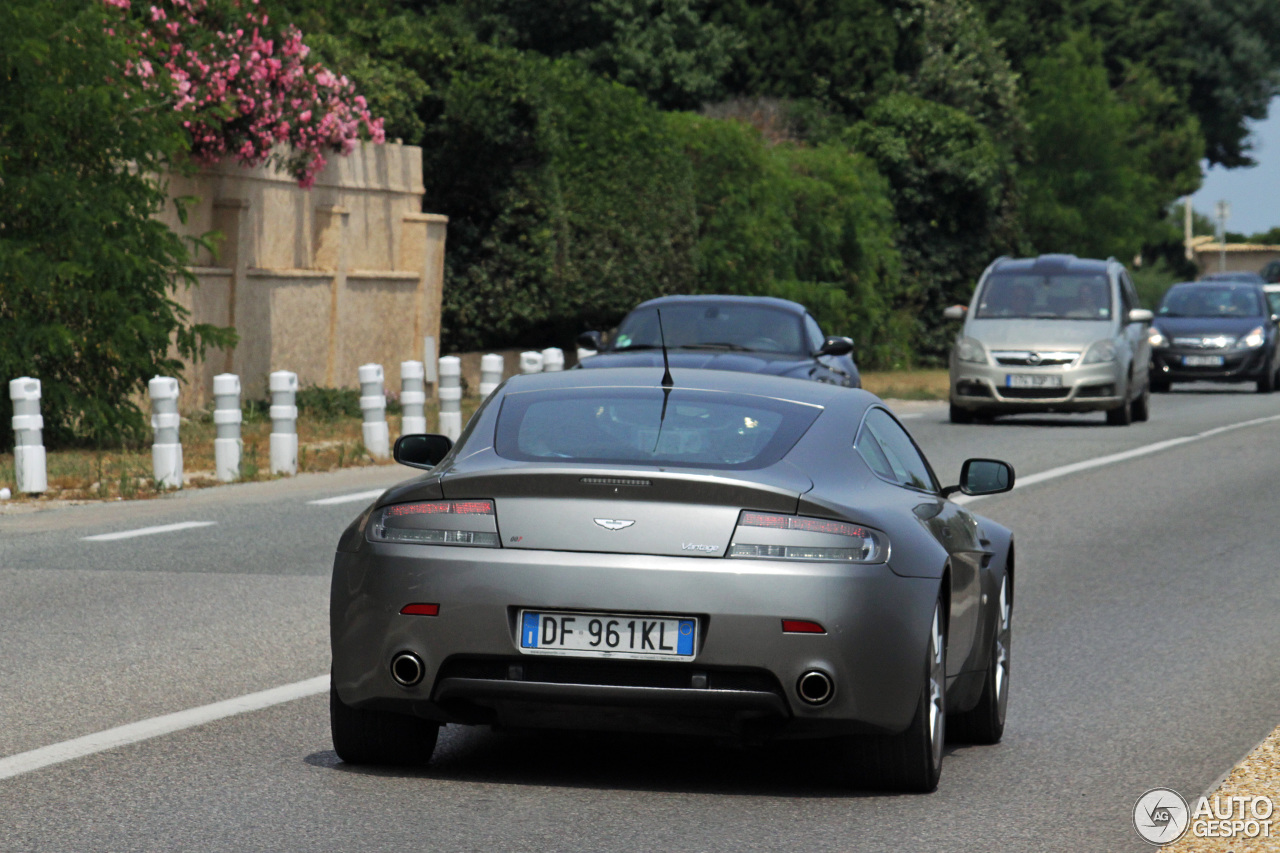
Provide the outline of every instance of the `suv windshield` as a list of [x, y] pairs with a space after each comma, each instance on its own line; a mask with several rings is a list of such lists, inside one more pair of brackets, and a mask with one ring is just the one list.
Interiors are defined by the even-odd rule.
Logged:
[[[663, 330], [668, 348], [733, 349], [807, 355], [802, 332], [801, 318], [791, 313], [757, 305], [689, 303], [661, 305]], [[613, 344], [615, 350], [656, 348], [661, 346], [656, 308], [649, 307], [635, 310], [625, 318], [619, 328]]]
[[755, 469], [777, 462], [794, 445], [823, 410], [818, 406], [741, 394], [682, 389], [665, 392], [660, 388], [611, 387], [519, 392], [506, 395], [497, 421], [495, 451], [505, 458], [526, 461], [633, 464], [722, 469]]
[[976, 318], [1069, 319], [1106, 320], [1112, 316], [1112, 304], [1108, 277], [1104, 274], [1038, 274], [1009, 272], [992, 274], [986, 281], [977, 307]]
[[1196, 284], [1176, 285], [1165, 294], [1158, 311], [1159, 317], [1259, 317], [1263, 313], [1256, 288], [1249, 286], [1223, 284]]

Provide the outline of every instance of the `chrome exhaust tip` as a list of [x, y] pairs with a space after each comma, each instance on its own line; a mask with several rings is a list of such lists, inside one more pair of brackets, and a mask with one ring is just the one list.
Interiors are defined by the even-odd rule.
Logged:
[[393, 679], [399, 684], [406, 687], [412, 687], [421, 682], [425, 673], [425, 668], [421, 659], [411, 652], [400, 652], [391, 659], [390, 670]]
[[797, 683], [797, 693], [804, 702], [815, 706], [822, 705], [830, 701], [834, 695], [834, 682], [830, 675], [820, 670], [810, 670], [802, 674]]

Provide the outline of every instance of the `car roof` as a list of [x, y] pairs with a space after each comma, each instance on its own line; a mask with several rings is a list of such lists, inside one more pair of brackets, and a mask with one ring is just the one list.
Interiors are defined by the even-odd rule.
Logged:
[[800, 315], [809, 313], [805, 306], [792, 301], [774, 297], [707, 294], [705, 295], [675, 295], [659, 297], [642, 302], [637, 308], [662, 307], [666, 305], [750, 305], [772, 308]]
[[1046, 254], [1033, 258], [1005, 258], [996, 262], [992, 271], [1046, 274], [1079, 273], [1105, 273], [1114, 261], [1088, 258], [1080, 258], [1071, 254]]
[[[688, 389], [734, 393], [768, 397], [826, 407], [851, 406], [863, 408], [881, 401], [873, 393], [809, 380], [734, 371], [681, 368], [672, 368], [673, 390]], [[579, 388], [662, 388], [663, 369], [651, 367], [620, 367], [606, 370], [576, 370], [514, 375], [504, 383], [504, 393]]]

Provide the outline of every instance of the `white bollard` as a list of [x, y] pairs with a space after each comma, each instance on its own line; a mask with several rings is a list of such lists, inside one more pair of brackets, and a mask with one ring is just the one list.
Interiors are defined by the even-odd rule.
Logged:
[[405, 361], [400, 364], [401, 382], [400, 402], [402, 409], [401, 435], [423, 434], [427, 432], [425, 409], [425, 367], [423, 362], [415, 361]]
[[543, 366], [543, 357], [542, 353], [533, 351], [527, 351], [520, 354], [519, 370], [523, 374], [541, 373]]
[[218, 374], [213, 381], [214, 407], [213, 417], [216, 433], [214, 442], [216, 475], [220, 481], [231, 482], [239, 479], [242, 448], [241, 431], [242, 414], [240, 398], [241, 388], [238, 374]]
[[563, 371], [565, 362], [563, 350], [555, 347], [551, 347], [543, 350], [541, 353], [543, 362], [542, 367], [542, 372], [556, 372]]
[[482, 356], [479, 389], [479, 393], [482, 398], [487, 398], [502, 382], [505, 369], [505, 362], [502, 355], [490, 353]]
[[17, 491], [27, 493], [40, 493], [47, 490], [47, 459], [42, 437], [43, 419], [40, 413], [41, 384], [38, 379], [22, 377], [9, 382], [9, 391], [13, 406], [12, 426], [15, 437], [15, 470]]
[[440, 357], [438, 364], [439, 385], [438, 390], [440, 404], [439, 423], [440, 433], [455, 441], [460, 437], [462, 427], [461, 416], [461, 395], [462, 397], [460, 359], [455, 356]]
[[152, 453], [154, 478], [158, 487], [171, 488], [181, 488], [183, 484], [183, 459], [179, 433], [180, 417], [178, 411], [179, 384], [175, 378], [155, 376], [148, 383], [152, 412], [151, 423], [154, 434]]
[[578, 347], [576, 351], [578, 362], [580, 363], [587, 358], [597, 354], [596, 350]]
[[269, 388], [271, 395], [270, 417], [272, 421], [272, 432], [270, 436], [270, 473], [292, 476], [297, 473], [298, 444], [296, 395], [298, 382], [296, 373], [282, 370], [273, 372], [269, 376]]
[[369, 454], [375, 458], [387, 458], [390, 454], [389, 430], [386, 421], [386, 399], [384, 391], [384, 373], [381, 364], [364, 364], [357, 369], [361, 389], [360, 406], [363, 418], [362, 428], [364, 444]]

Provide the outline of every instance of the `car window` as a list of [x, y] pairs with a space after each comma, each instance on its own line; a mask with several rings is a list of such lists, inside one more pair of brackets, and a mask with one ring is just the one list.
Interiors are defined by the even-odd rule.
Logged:
[[1272, 314], [1280, 314], [1280, 290], [1276, 290], [1274, 291], [1268, 291], [1266, 295], [1269, 301]]
[[1112, 316], [1112, 297], [1109, 277], [1104, 273], [1073, 273], [1039, 274], [1010, 272], [991, 274], [984, 284], [975, 316], [982, 319], [1005, 318], [1036, 319], [1074, 319], [1107, 320]]
[[661, 306], [662, 335], [659, 331], [657, 309], [653, 307], [636, 309], [620, 323], [613, 345], [616, 350], [660, 347], [663, 335], [668, 348], [739, 348], [757, 351], [807, 355], [800, 317], [793, 313], [766, 306], [728, 302], [711, 304], [703, 303], [671, 303]]
[[816, 352], [821, 349], [826, 337], [818, 324], [814, 318], [806, 314], [804, 320], [805, 331], [808, 341], [809, 352]]
[[762, 468], [777, 461], [790, 450], [821, 412], [823, 407], [751, 395], [683, 389], [615, 387], [547, 390], [508, 393], [503, 400], [496, 427], [495, 450], [500, 456], [521, 461], [632, 464], [743, 470]]
[[1122, 305], [1122, 317], [1124, 322], [1128, 322], [1128, 316], [1130, 311], [1140, 306], [1135, 287], [1127, 272], [1122, 272], [1120, 277]]
[[1158, 312], [1160, 316], [1175, 317], [1262, 317], [1263, 311], [1256, 286], [1222, 282], [1211, 284], [1194, 284], [1176, 285], [1166, 293]]
[[869, 411], [855, 442], [856, 450], [878, 476], [904, 486], [927, 491], [937, 491], [937, 484], [929, 466], [908, 434], [892, 416], [882, 409], [874, 408]]

